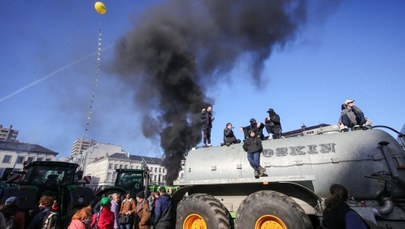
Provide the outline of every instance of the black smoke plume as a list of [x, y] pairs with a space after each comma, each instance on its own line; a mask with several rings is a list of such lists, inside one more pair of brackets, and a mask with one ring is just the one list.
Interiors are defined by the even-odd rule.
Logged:
[[134, 98], [139, 112], [143, 112], [144, 116], [142, 123], [143, 134], [149, 138], [160, 139], [160, 144], [164, 152], [163, 164], [167, 169], [166, 181], [170, 184], [176, 179], [180, 168], [180, 163], [186, 153], [201, 141], [200, 116], [201, 109], [212, 103], [205, 93], [207, 87], [218, 81], [222, 74], [230, 71], [241, 57], [250, 60], [251, 76], [256, 84], [260, 85], [262, 71], [264, 62], [271, 54], [275, 47], [282, 47], [294, 38], [300, 25], [305, 21], [305, 14], [306, 2], [299, 0], [179, 0], [165, 1], [145, 14], [132, 31], [125, 35], [117, 45], [114, 66], [120, 76], [135, 92]]

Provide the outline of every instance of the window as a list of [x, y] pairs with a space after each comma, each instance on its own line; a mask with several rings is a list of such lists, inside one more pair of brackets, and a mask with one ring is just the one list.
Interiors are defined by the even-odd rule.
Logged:
[[118, 167], [118, 165], [116, 163], [114, 166], [114, 169], [117, 169]]
[[123, 167], [122, 163], [119, 167], [121, 170]]
[[126, 169], [129, 167], [126, 165], [123, 167]]
[[46, 158], [46, 161], [51, 161], [51, 159], [50, 158]]
[[159, 174], [161, 172], [161, 168], [159, 168]]
[[43, 158], [37, 158], [36, 161], [43, 161]]
[[18, 156], [16, 162], [16, 164], [22, 164], [24, 160], [24, 157], [22, 156]]
[[109, 164], [109, 169], [112, 169], [112, 164]]
[[155, 174], [157, 171], [157, 167], [155, 167]]
[[27, 163], [31, 163], [32, 162], [34, 158], [32, 157], [28, 157], [27, 159]]
[[11, 155], [5, 155], [3, 158], [2, 164], [3, 163], [8, 163], [8, 165], [11, 161], [12, 157]]

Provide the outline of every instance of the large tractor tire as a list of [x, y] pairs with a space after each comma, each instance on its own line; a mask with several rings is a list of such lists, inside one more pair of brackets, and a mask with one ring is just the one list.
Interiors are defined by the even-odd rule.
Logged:
[[291, 198], [281, 193], [273, 191], [258, 191], [250, 195], [243, 201], [239, 207], [235, 221], [235, 229], [261, 229], [265, 228], [280, 229], [308, 229], [313, 228], [311, 221], [302, 208]]
[[177, 207], [176, 229], [192, 229], [196, 228], [201, 229], [230, 229], [230, 217], [229, 213], [219, 200], [210, 195], [206, 194], [194, 194], [181, 200]]

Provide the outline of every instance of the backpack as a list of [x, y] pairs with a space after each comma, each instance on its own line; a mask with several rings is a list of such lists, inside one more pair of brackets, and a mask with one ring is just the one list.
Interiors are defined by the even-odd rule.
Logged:
[[59, 229], [58, 222], [58, 214], [55, 212], [50, 211], [44, 218], [44, 220], [42, 225], [42, 229]]
[[6, 218], [8, 217], [5, 217], [6, 229], [16, 229], [16, 227], [17, 223], [15, 217], [13, 216], [9, 216], [11, 217]]

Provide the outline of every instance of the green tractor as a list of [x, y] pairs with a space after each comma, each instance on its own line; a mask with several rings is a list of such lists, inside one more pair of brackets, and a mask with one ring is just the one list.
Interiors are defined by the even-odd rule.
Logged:
[[94, 200], [94, 195], [91, 189], [82, 185], [77, 181], [81, 179], [82, 172], [77, 171], [78, 165], [73, 163], [54, 161], [35, 161], [26, 165], [23, 171], [16, 174], [11, 172], [8, 177], [19, 177], [19, 179], [9, 179], [10, 184], [4, 187], [0, 197], [1, 203], [4, 203], [7, 198], [14, 196], [18, 198], [19, 202], [19, 208], [27, 213], [38, 206], [38, 201], [43, 194], [54, 198], [58, 206], [58, 223], [60, 228], [66, 228], [68, 223], [70, 222], [70, 218], [76, 210], [88, 205]]
[[135, 196], [139, 191], [144, 190], [145, 190], [145, 184], [144, 182], [148, 179], [145, 179], [145, 171], [141, 169], [116, 169], [117, 175], [115, 182], [115, 185], [111, 187], [107, 187], [101, 190], [96, 193], [96, 196], [99, 197], [105, 196], [112, 193], [118, 193], [122, 195], [123, 195], [128, 191], [130, 191], [131, 195], [131, 196]]

